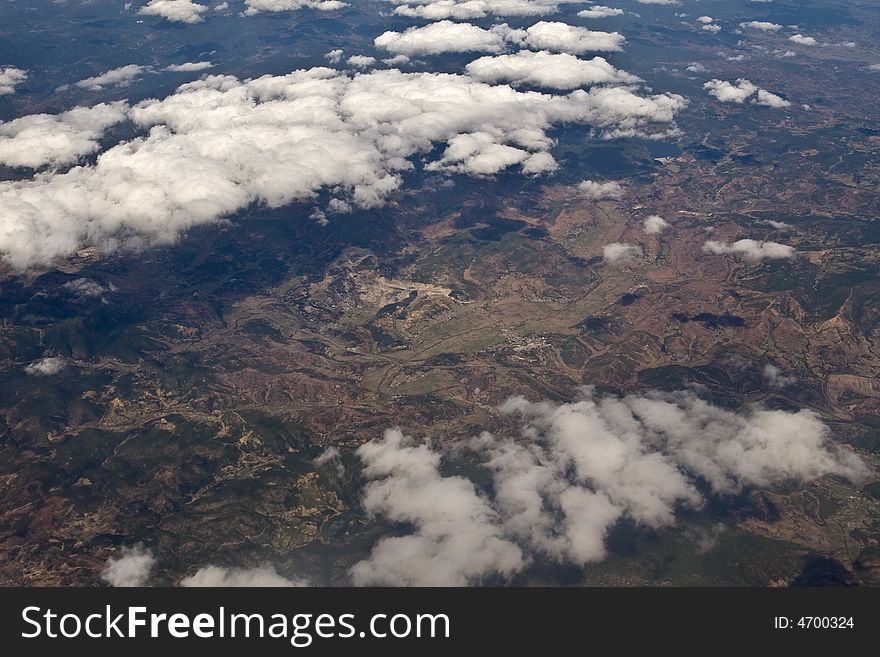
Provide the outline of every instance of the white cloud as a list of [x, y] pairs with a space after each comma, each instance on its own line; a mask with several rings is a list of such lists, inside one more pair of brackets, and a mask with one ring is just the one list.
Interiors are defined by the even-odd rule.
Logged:
[[271, 565], [264, 565], [250, 569], [236, 568], [224, 568], [216, 566], [209, 566], [199, 569], [196, 573], [181, 580], [180, 585], [184, 587], [222, 587], [226, 588], [235, 587], [298, 587], [309, 586], [305, 580], [293, 580], [283, 577]]
[[500, 52], [504, 46], [504, 33], [494, 28], [488, 30], [466, 23], [454, 23], [446, 19], [423, 27], [410, 27], [403, 32], [387, 31], [374, 40], [375, 46], [386, 50], [394, 54], [402, 54], [408, 56], [430, 55], [453, 52]]
[[745, 260], [751, 262], [758, 262], [770, 259], [786, 259], [795, 257], [795, 249], [790, 246], [770, 241], [762, 242], [750, 239], [742, 239], [732, 243], [726, 243], [718, 241], [707, 241], [703, 247], [703, 252], [714, 254], [728, 254], [739, 255]]
[[28, 75], [26, 70], [10, 66], [0, 67], [0, 96], [13, 94], [17, 86], [27, 79]]
[[150, 551], [138, 545], [131, 548], [122, 547], [120, 556], [109, 558], [101, 574], [101, 578], [112, 587], [138, 587], [145, 586], [149, 579], [150, 573], [155, 564], [155, 559]]
[[703, 25], [701, 29], [709, 32], [716, 33], [720, 31], [722, 29], [719, 25], [712, 23], [714, 24], [709, 24]]
[[661, 217], [657, 215], [649, 215], [644, 221], [644, 231], [648, 234], [659, 234], [671, 226], [669, 223]]
[[198, 4], [190, 0], [150, 0], [147, 4], [140, 9], [138, 13], [141, 15], [158, 16], [172, 22], [180, 22], [190, 24], [198, 23], [204, 20], [202, 14], [208, 11], [208, 7], [204, 5]]
[[370, 67], [376, 63], [376, 59], [374, 57], [362, 55], [353, 55], [346, 60], [348, 64], [356, 68], [365, 69]]
[[762, 89], [758, 89], [756, 97], [752, 102], [759, 105], [762, 105], [774, 108], [782, 108], [789, 107], [791, 103], [777, 95]]
[[714, 19], [711, 17], [703, 15], [699, 17], [695, 20], [703, 24], [708, 24], [713, 23]]
[[675, 5], [679, 4], [679, 0], [637, 0], [638, 3], [648, 5]]
[[621, 15], [625, 12], [622, 9], [609, 7], [600, 5], [596, 5], [578, 12], [577, 16], [584, 18], [591, 18], [595, 19]]
[[556, 89], [570, 89], [597, 84], [620, 83], [630, 84], [638, 82], [639, 78], [616, 68], [600, 57], [584, 60], [565, 53], [556, 54], [543, 51], [534, 52], [523, 50], [511, 55], [489, 56], [480, 58], [467, 65], [467, 72], [471, 77], [486, 82], [505, 82], [515, 84], [524, 84]]
[[364, 463], [364, 476], [370, 480], [364, 489], [363, 507], [370, 516], [381, 515], [393, 521], [407, 523], [415, 528], [409, 535], [381, 538], [368, 558], [354, 565], [350, 572], [354, 585], [429, 586], [459, 586], [477, 582], [486, 575], [496, 573], [509, 577], [524, 567], [524, 555], [515, 544], [503, 538], [496, 514], [470, 481], [462, 477], [442, 475], [439, 470], [440, 456], [425, 445], [415, 446], [399, 430], [388, 430], [382, 440], [374, 440], [358, 448], [357, 454]]
[[412, 167], [411, 158], [427, 154], [438, 144], [448, 145], [443, 157], [427, 168], [483, 175], [519, 163], [527, 174], [553, 167], [547, 130], [557, 123], [584, 123], [600, 130], [605, 138], [667, 132], [685, 99], [669, 93], [643, 97], [633, 89], [599, 87], [562, 96], [516, 91], [505, 85], [491, 86], [460, 75], [379, 71], [352, 76], [325, 67], [245, 81], [229, 76], [210, 76], [184, 85], [164, 100], [147, 100], [130, 109], [129, 117], [148, 134], [100, 153], [95, 164], [15, 182], [0, 182], [0, 217], [6, 229], [0, 234], [0, 252], [17, 269], [46, 264], [90, 244], [109, 252], [122, 246], [132, 248], [171, 243], [189, 227], [215, 221], [255, 202], [277, 208], [296, 200], [311, 200], [319, 189], [328, 188], [358, 207], [378, 207], [401, 183], [399, 172]]
[[700, 73], [708, 71], [705, 66], [696, 62], [691, 64], [686, 67], [687, 71], [695, 73]]
[[465, 444], [492, 475], [492, 485], [484, 495], [467, 477], [441, 475], [441, 454], [424, 445], [416, 446], [397, 430], [387, 431], [383, 439], [369, 442], [358, 450], [368, 482], [362, 500], [368, 513], [413, 526], [411, 533], [378, 540], [370, 557], [351, 569], [354, 584], [415, 585], [460, 585], [484, 581], [491, 576], [511, 577], [536, 560], [582, 565], [604, 558], [606, 533], [622, 518], [655, 529], [674, 525], [679, 508], [700, 508], [705, 501], [696, 484], [702, 479], [714, 495], [738, 494], [743, 488], [801, 484], [829, 474], [859, 482], [871, 472], [857, 455], [832, 443], [829, 430], [812, 411], [771, 411], [753, 405], [734, 412], [713, 406], [690, 392], [648, 393], [623, 397], [599, 396], [587, 387], [582, 400], [560, 404], [511, 398], [498, 409], [516, 422], [515, 436], [501, 437], [484, 432]]
[[598, 182], [590, 180], [584, 180], [578, 184], [578, 190], [581, 195], [591, 200], [618, 199], [622, 197], [625, 190], [619, 183], [613, 181], [605, 182]]
[[527, 28], [524, 35], [521, 30], [513, 31], [508, 38], [515, 43], [519, 42], [535, 49], [569, 53], [574, 55], [597, 51], [621, 51], [625, 38], [617, 32], [596, 31], [559, 22], [541, 21]]
[[166, 66], [164, 70], [171, 72], [195, 72], [204, 70], [214, 67], [213, 63], [206, 61], [201, 61], [199, 62], [187, 62], [182, 64]]
[[608, 244], [603, 247], [603, 261], [607, 263], [612, 263], [625, 262], [639, 258], [644, 254], [640, 246], [631, 244], [614, 242]]
[[871, 64], [867, 66], [867, 69], [871, 71], [880, 71], [880, 63], [875, 63], [877, 64]]
[[740, 78], [736, 80], [736, 84], [716, 79], [710, 80], [703, 85], [709, 92], [709, 94], [715, 97], [722, 102], [727, 102], [742, 103], [756, 92], [757, 87], [748, 80]]
[[39, 114], [29, 115], [4, 123], [0, 121], [0, 164], [11, 167], [39, 168], [47, 165], [56, 166], [74, 163], [83, 156], [97, 151], [99, 147], [98, 141], [106, 129], [125, 120], [128, 107], [124, 102], [101, 104], [89, 108], [79, 107], [58, 115]]
[[336, 64], [342, 61], [343, 54], [344, 50], [340, 49], [334, 49], [325, 53], [325, 58], [329, 63]]
[[393, 12], [398, 15], [429, 20], [438, 20], [451, 18], [459, 20], [466, 20], [485, 17], [489, 15], [506, 16], [542, 16], [558, 12], [561, 4], [578, 3], [582, 0], [411, 0], [391, 0], [399, 5]]
[[103, 299], [103, 294], [109, 290], [98, 282], [85, 278], [78, 278], [67, 282], [62, 287], [80, 299], [97, 298]]
[[66, 367], [66, 359], [59, 357], [45, 357], [27, 365], [24, 370], [28, 375], [37, 376], [50, 376], [56, 374]]
[[349, 4], [338, 0], [245, 0], [246, 7], [244, 14], [249, 16], [264, 12], [273, 12], [294, 11], [306, 8], [321, 11], [334, 11], [349, 6]]
[[229, 6], [228, 2], [222, 2], [212, 8], [215, 9], [213, 10], [219, 12], [227, 10]]
[[109, 70], [99, 75], [85, 79], [75, 83], [75, 86], [91, 90], [101, 90], [107, 87], [122, 87], [127, 86], [142, 74], [149, 70], [145, 67], [132, 64]]
[[704, 86], [710, 94], [722, 102], [731, 102], [740, 104], [753, 96], [752, 103], [778, 109], [790, 106], [790, 102], [777, 95], [758, 87], [749, 80], [740, 78], [736, 80], [736, 84], [716, 79], [706, 82]]
[[775, 389], [782, 389], [797, 382], [797, 378], [793, 376], [783, 375], [781, 369], [769, 363], [763, 368], [763, 376], [769, 387]]
[[765, 21], [754, 21], [742, 22], [740, 23], [740, 27], [748, 29], [753, 29], [768, 32], [775, 32], [782, 29], [783, 25]]
[[800, 34], [796, 34], [789, 37], [789, 41], [790, 41], [799, 45], [808, 46], [812, 46], [817, 44], [816, 38], [809, 36], [805, 36]]

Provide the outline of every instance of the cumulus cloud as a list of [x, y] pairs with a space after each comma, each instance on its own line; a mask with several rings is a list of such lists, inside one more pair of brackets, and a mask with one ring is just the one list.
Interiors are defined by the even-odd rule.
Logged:
[[700, 73], [708, 71], [705, 66], [696, 62], [691, 64], [686, 67], [687, 71], [695, 73]]
[[591, 180], [584, 180], [577, 185], [578, 192], [583, 196], [591, 200], [618, 199], [622, 197], [625, 191], [622, 185], [614, 181], [604, 182], [599, 182]]
[[66, 367], [66, 359], [59, 357], [46, 357], [28, 364], [24, 369], [26, 374], [34, 376], [50, 376], [56, 374]]
[[669, 223], [661, 217], [657, 215], [649, 215], [644, 221], [644, 231], [648, 234], [659, 234], [671, 226]]
[[10, 66], [0, 67], [0, 96], [13, 94], [17, 86], [27, 79], [27, 71], [25, 70]]
[[776, 32], [782, 29], [782, 25], [766, 21], [760, 21], [752, 20], [754, 21], [742, 22], [740, 23], [740, 27], [747, 29], [752, 29], [767, 32]]
[[779, 96], [763, 89], [758, 89], [755, 99], [753, 101], [755, 104], [762, 105], [774, 108], [782, 108], [789, 107], [791, 103]]
[[541, 21], [527, 28], [524, 32], [520, 30], [512, 31], [508, 39], [516, 43], [521, 43], [535, 49], [569, 53], [575, 55], [597, 51], [620, 51], [625, 40], [621, 33], [596, 31], [559, 22]]
[[858, 481], [869, 475], [869, 469], [856, 454], [832, 444], [828, 428], [809, 410], [792, 413], [751, 406], [735, 412], [701, 401], [693, 392], [648, 393], [623, 397], [600, 396], [586, 387], [582, 399], [569, 403], [532, 402], [520, 397], [511, 398], [498, 409], [516, 422], [516, 434], [502, 437], [485, 432], [467, 442], [467, 449], [492, 475], [492, 485], [483, 493], [472, 481], [461, 476], [441, 474], [441, 455], [424, 444], [417, 446], [396, 429], [358, 449], [368, 483], [362, 499], [368, 513], [413, 526], [412, 533], [380, 539], [369, 557], [351, 569], [354, 584], [417, 585], [458, 585], [480, 582], [491, 576], [511, 577], [539, 558], [580, 565], [602, 559], [606, 554], [605, 537], [618, 520], [626, 518], [638, 525], [656, 529], [674, 525], [679, 508], [699, 508], [705, 503], [698, 481], [716, 496], [735, 494], [745, 488], [807, 482], [830, 474]]
[[625, 12], [622, 9], [599, 5], [595, 5], [587, 9], [578, 12], [577, 16], [584, 18], [593, 18], [595, 19], [621, 15]]
[[164, 70], [171, 72], [195, 72], [204, 70], [214, 67], [213, 63], [206, 61], [201, 61], [199, 62], [187, 62], [182, 64], [166, 66]]
[[771, 364], [766, 364], [763, 370], [763, 375], [768, 387], [775, 389], [782, 389], [797, 382], [797, 377], [784, 375], [779, 368]]
[[297, 579], [292, 580], [282, 576], [270, 565], [265, 565], [249, 569], [237, 568], [225, 568], [217, 566], [205, 566], [192, 575], [181, 580], [180, 585], [184, 587], [292, 587], [298, 587], [309, 586], [306, 581]]
[[757, 87], [747, 79], [740, 78], [736, 80], [736, 84], [726, 81], [715, 79], [709, 81], [704, 84], [704, 88], [708, 90], [710, 95], [715, 97], [722, 102], [727, 102], [742, 103], [756, 92]]
[[488, 56], [480, 58], [467, 65], [467, 72], [473, 78], [487, 82], [503, 82], [566, 90], [590, 85], [614, 83], [632, 84], [641, 81], [637, 77], [616, 68], [600, 57], [584, 60], [565, 53], [551, 53], [544, 51], [535, 52], [523, 50], [511, 55]]
[[485, 17], [489, 15], [506, 16], [540, 16], [557, 13], [561, 4], [577, 3], [581, 0], [391, 0], [398, 5], [393, 12], [398, 15], [429, 20], [455, 19], [466, 20]]
[[809, 36], [805, 36], [801, 34], [796, 34], [789, 37], [789, 41], [790, 41], [799, 45], [808, 46], [812, 46], [817, 44], [816, 38]]
[[751, 262], [759, 262], [764, 260], [793, 258], [796, 250], [790, 246], [770, 241], [766, 242], [761, 242], [751, 239], [742, 239], [732, 243], [728, 243], [717, 241], [707, 241], [703, 247], [703, 252], [714, 254], [728, 254], [739, 255], [745, 260]]
[[637, 0], [638, 3], [648, 5], [675, 5], [679, 4], [679, 0]]
[[410, 56], [430, 55], [453, 52], [500, 52], [505, 45], [504, 32], [494, 28], [488, 30], [466, 23], [455, 23], [448, 20], [444, 20], [421, 27], [410, 27], [403, 32], [387, 31], [374, 40], [375, 46], [396, 54]]
[[779, 96], [763, 89], [759, 88], [747, 79], [736, 79], [736, 83], [715, 79], [706, 82], [704, 86], [710, 94], [722, 102], [729, 102], [741, 104], [746, 100], [754, 96], [752, 103], [774, 108], [782, 108], [789, 107], [791, 103]]
[[[95, 281], [85, 278], [78, 278], [67, 282], [61, 287], [81, 299], [98, 298], [103, 299], [104, 294], [109, 289]], [[116, 289], [111, 285], [111, 289]]]
[[57, 115], [37, 114], [24, 116], [5, 123], [0, 121], [0, 164], [11, 167], [39, 168], [45, 166], [56, 166], [74, 163], [83, 156], [97, 151], [99, 147], [98, 141], [108, 128], [125, 120], [128, 107], [124, 102], [101, 104], [89, 108], [81, 107]]
[[346, 60], [348, 64], [356, 68], [365, 69], [370, 67], [377, 61], [374, 57], [362, 55], [353, 55]]
[[341, 49], [334, 49], [325, 53], [325, 58], [329, 63], [336, 64], [342, 61], [343, 53], [344, 51]]
[[321, 11], [334, 11], [349, 6], [348, 3], [342, 2], [338, 0], [245, 0], [246, 7], [244, 14], [249, 16], [264, 12], [273, 12], [294, 11], [306, 8]]
[[606, 263], [612, 263], [625, 262], [639, 258], [644, 254], [640, 246], [631, 244], [614, 242], [608, 244], [603, 247], [603, 261]]
[[204, 20], [202, 14], [208, 11], [208, 7], [204, 5], [198, 4], [190, 0], [150, 0], [147, 4], [140, 9], [138, 13], [142, 15], [162, 17], [171, 22], [178, 22], [192, 24], [200, 22]]
[[428, 163], [428, 169], [484, 175], [518, 163], [527, 174], [550, 169], [554, 164], [546, 131], [556, 123], [590, 124], [606, 138], [667, 132], [685, 101], [675, 94], [640, 95], [635, 89], [599, 87], [562, 96], [516, 91], [505, 85], [492, 86], [461, 75], [378, 71], [352, 76], [326, 67], [244, 81], [228, 76], [211, 76], [184, 85], [165, 99], [143, 101], [131, 109], [128, 117], [147, 134], [103, 151], [94, 164], [28, 180], [0, 183], [0, 216], [6, 229], [0, 233], [0, 252], [18, 269], [48, 264], [89, 244], [106, 250], [173, 242], [183, 230], [224, 217], [254, 202], [277, 208], [296, 200], [311, 200], [320, 189], [330, 188], [346, 202], [362, 207], [378, 207], [401, 183], [400, 172], [412, 167], [411, 158], [428, 153], [439, 143], [448, 146], [440, 160]]
[[151, 572], [155, 564], [155, 559], [151, 552], [138, 545], [130, 548], [123, 547], [120, 556], [110, 557], [101, 573], [102, 580], [114, 587], [139, 587], [147, 584]]
[[456, 586], [477, 582], [488, 574], [513, 575], [524, 567], [524, 557], [519, 547], [504, 538], [496, 513], [472, 483], [463, 477], [444, 476], [439, 472], [440, 456], [425, 445], [415, 445], [398, 430], [388, 430], [381, 440], [374, 440], [358, 448], [357, 454], [364, 463], [364, 476], [370, 480], [363, 492], [363, 507], [370, 516], [382, 516], [396, 522], [408, 523], [414, 527], [413, 534], [381, 538], [368, 558], [354, 565], [350, 572], [354, 585], [429, 586]]
[[107, 87], [124, 87], [129, 85], [141, 75], [148, 70], [146, 67], [132, 64], [109, 70], [97, 76], [84, 79], [75, 83], [75, 86], [91, 90], [101, 90]]
[[696, 20], [701, 23], [704, 24], [709, 24], [713, 22], [714, 20], [713, 18], [705, 15], [701, 16], [699, 16]]

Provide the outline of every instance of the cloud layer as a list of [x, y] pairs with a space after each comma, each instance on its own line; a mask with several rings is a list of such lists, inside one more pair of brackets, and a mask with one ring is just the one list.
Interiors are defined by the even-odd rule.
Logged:
[[107, 250], [173, 242], [181, 232], [193, 226], [215, 221], [255, 202], [276, 208], [296, 200], [311, 200], [320, 189], [331, 189], [346, 202], [362, 207], [377, 207], [401, 184], [400, 172], [413, 166], [412, 160], [431, 151], [438, 144], [447, 144], [441, 158], [425, 165], [431, 170], [490, 175], [517, 164], [526, 174], [554, 169], [547, 130], [560, 122], [592, 125], [607, 138], [668, 131], [685, 100], [674, 94], [641, 95], [633, 88], [599, 87], [562, 96], [516, 91], [505, 85], [492, 86], [461, 75], [380, 71], [351, 76], [325, 67], [243, 81], [230, 76], [211, 76], [184, 85], [168, 98], [141, 102], [129, 111], [129, 118], [147, 134], [100, 153], [95, 164], [21, 181], [0, 183], [0, 250], [17, 269], [47, 264], [88, 244]]
[[482, 491], [467, 477], [441, 474], [441, 455], [426, 445], [416, 445], [396, 429], [358, 449], [368, 483], [362, 500], [367, 513], [414, 527], [412, 533], [380, 539], [369, 556], [350, 570], [355, 585], [458, 585], [484, 582], [491, 577], [510, 578], [525, 569], [534, 558], [545, 558], [581, 566], [605, 557], [605, 536], [624, 517], [641, 526], [657, 529], [675, 524], [679, 508], [699, 508], [705, 501], [701, 488], [715, 495], [735, 494], [745, 487], [769, 487], [787, 483], [803, 483], [829, 474], [859, 480], [870, 471], [856, 455], [829, 442], [829, 430], [810, 410], [791, 413], [751, 407], [735, 412], [716, 407], [687, 392], [602, 397], [585, 388], [583, 400], [570, 403], [531, 402], [521, 397], [510, 398], [499, 410], [516, 421], [519, 435], [504, 438], [485, 433], [469, 441], [468, 449], [492, 476], [491, 493]]

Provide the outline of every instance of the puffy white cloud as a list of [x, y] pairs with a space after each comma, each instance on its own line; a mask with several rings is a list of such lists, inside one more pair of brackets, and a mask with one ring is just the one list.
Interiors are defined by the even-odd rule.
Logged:
[[762, 105], [774, 108], [782, 108], [789, 107], [791, 103], [779, 96], [763, 89], [758, 89], [756, 97], [752, 102], [759, 105]]
[[786, 259], [795, 257], [795, 248], [771, 241], [761, 242], [751, 239], [742, 239], [732, 243], [726, 243], [718, 241], [707, 241], [703, 247], [703, 252], [714, 254], [728, 254], [739, 255], [745, 260], [751, 262], [758, 262], [770, 259]]
[[638, 3], [648, 5], [675, 5], [679, 4], [679, 0], [637, 0]]
[[112, 587], [139, 587], [147, 584], [151, 572], [155, 564], [155, 559], [151, 552], [139, 545], [129, 548], [122, 548], [120, 556], [109, 558], [101, 574], [101, 578]]
[[736, 84], [721, 80], [715, 79], [706, 82], [704, 86], [710, 94], [722, 102], [731, 102], [741, 104], [753, 96], [752, 103], [774, 108], [784, 108], [790, 106], [790, 102], [777, 95], [758, 87], [749, 80], [740, 78], [736, 80]]
[[294, 11], [305, 8], [321, 11], [334, 11], [349, 6], [348, 3], [337, 0], [245, 0], [246, 7], [244, 14], [249, 16], [264, 12], [273, 12]]
[[442, 158], [428, 167], [481, 175], [518, 163], [526, 173], [553, 169], [547, 130], [556, 123], [584, 123], [601, 130], [606, 138], [668, 130], [685, 99], [669, 93], [643, 97], [632, 89], [602, 87], [561, 96], [516, 91], [505, 85], [491, 86], [461, 75], [380, 71], [351, 76], [325, 67], [245, 81], [229, 76], [211, 76], [184, 85], [166, 99], [143, 101], [129, 111], [130, 118], [148, 134], [100, 153], [95, 164], [25, 180], [0, 183], [0, 252], [17, 269], [49, 264], [55, 258], [73, 253], [88, 243], [109, 251], [121, 246], [132, 247], [170, 243], [189, 227], [215, 221], [255, 202], [278, 208], [295, 200], [309, 200], [323, 187], [361, 207], [377, 207], [402, 183], [398, 172], [411, 167], [411, 158], [429, 153], [438, 143], [448, 145]]
[[381, 440], [374, 440], [358, 448], [357, 454], [364, 463], [364, 476], [370, 480], [364, 489], [363, 506], [370, 516], [380, 515], [396, 522], [409, 523], [415, 531], [407, 535], [382, 538], [374, 547], [370, 556], [352, 567], [350, 572], [354, 585], [431, 586], [458, 586], [476, 582], [489, 574], [513, 575], [524, 567], [524, 557], [519, 547], [504, 538], [495, 512], [470, 481], [462, 477], [442, 475], [439, 470], [440, 456], [425, 445], [415, 446], [398, 430], [389, 430]]
[[801, 34], [796, 34], [789, 37], [789, 41], [790, 41], [799, 45], [808, 46], [812, 46], [817, 44], [816, 38], [809, 36], [805, 36]]
[[66, 359], [59, 357], [45, 357], [27, 365], [24, 370], [28, 375], [37, 376], [50, 376], [56, 374], [66, 367]]
[[224, 1], [216, 5], [213, 9], [218, 12], [226, 11], [229, 7], [229, 3]]
[[148, 71], [146, 67], [132, 64], [109, 70], [99, 75], [85, 79], [75, 83], [75, 86], [91, 90], [101, 90], [107, 87], [122, 87], [127, 86], [144, 73]]
[[625, 12], [622, 9], [599, 5], [595, 5], [587, 9], [577, 12], [577, 16], [584, 18], [591, 18], [595, 19], [621, 15]]
[[650, 215], [643, 222], [644, 230], [647, 234], [659, 234], [671, 226], [669, 223], [661, 217], [657, 215]]
[[640, 258], [643, 254], [641, 247], [632, 244], [615, 242], [603, 246], [603, 261], [607, 263], [613, 263], [624, 262]]
[[26, 70], [10, 66], [0, 67], [0, 96], [13, 94], [17, 86], [27, 79], [28, 75]]
[[797, 378], [793, 376], [783, 375], [781, 369], [769, 363], [763, 368], [763, 375], [765, 380], [770, 388], [781, 389], [797, 382]]
[[757, 87], [747, 79], [740, 78], [736, 80], [736, 84], [726, 81], [715, 79], [710, 80], [704, 84], [704, 88], [708, 90], [710, 95], [715, 97], [722, 102], [727, 102], [742, 103], [757, 91]]
[[174, 72], [195, 72], [204, 70], [214, 67], [213, 63], [206, 61], [202, 61], [198, 62], [188, 62], [177, 65], [169, 65], [164, 68], [165, 71]]
[[702, 25], [701, 29], [708, 32], [717, 33], [722, 29], [719, 25], [712, 23], [708, 24]]
[[622, 185], [614, 181], [604, 182], [598, 182], [591, 180], [584, 180], [577, 185], [578, 192], [583, 196], [591, 200], [618, 199], [622, 197], [625, 191]]
[[504, 16], [542, 16], [559, 12], [560, 4], [578, 3], [582, 0], [391, 0], [399, 5], [393, 12], [398, 15], [429, 20], [453, 19], [466, 20], [485, 17], [489, 15]]
[[596, 31], [559, 22], [541, 21], [524, 30], [514, 30], [508, 37], [509, 41], [521, 43], [535, 49], [569, 53], [574, 55], [597, 51], [621, 51], [625, 38], [620, 33], [612, 32]]
[[748, 29], [753, 29], [768, 32], [776, 32], [782, 29], [783, 25], [765, 21], [754, 21], [742, 22], [740, 23], [740, 27]]
[[346, 60], [348, 64], [356, 68], [365, 69], [370, 67], [376, 63], [376, 59], [374, 57], [362, 55], [353, 55]]
[[704, 15], [703, 16], [699, 16], [696, 20], [701, 23], [704, 24], [709, 24], [713, 23], [714, 19], [711, 17]]
[[753, 405], [734, 412], [713, 406], [691, 392], [649, 393], [621, 397], [599, 396], [587, 387], [582, 400], [560, 404], [511, 398], [498, 409], [516, 421], [516, 435], [501, 437], [484, 432], [465, 444], [492, 475], [492, 487], [484, 495], [469, 478], [441, 475], [441, 454], [424, 445], [416, 446], [396, 429], [358, 449], [368, 483], [362, 499], [367, 512], [413, 526], [410, 534], [379, 539], [369, 558], [352, 567], [354, 584], [427, 585], [459, 585], [478, 582], [490, 576], [510, 577], [541, 557], [578, 566], [604, 558], [606, 533], [622, 518], [655, 529], [674, 525], [679, 508], [700, 508], [705, 501], [696, 484], [702, 480], [714, 495], [736, 494], [746, 487], [770, 487], [785, 484], [800, 484], [831, 474], [861, 482], [871, 471], [855, 453], [831, 443], [829, 430], [812, 411], [771, 411]]
[[700, 73], [708, 71], [705, 66], [697, 62], [689, 64], [686, 68], [687, 71], [695, 73]]
[[98, 141], [106, 129], [125, 120], [128, 107], [124, 102], [100, 104], [90, 108], [80, 107], [58, 115], [38, 114], [21, 117], [5, 123], [0, 122], [0, 164], [12, 167], [40, 168], [47, 165], [52, 166], [71, 164], [83, 156], [97, 151], [99, 147]]
[[514, 84], [524, 84], [556, 89], [570, 89], [597, 84], [618, 83], [630, 84], [638, 82], [639, 78], [616, 68], [600, 57], [584, 60], [565, 53], [551, 53], [544, 51], [533, 52], [523, 50], [514, 54], [482, 57], [467, 65], [467, 72], [473, 78], [487, 82], [506, 82]]
[[293, 580], [283, 577], [270, 564], [248, 569], [240, 568], [224, 568], [216, 566], [209, 566], [201, 568], [194, 574], [181, 580], [180, 585], [184, 587], [264, 587], [298, 587], [309, 586], [306, 581], [297, 579]]
[[[104, 293], [109, 289], [95, 281], [85, 278], [78, 278], [67, 282], [62, 287], [80, 299], [97, 298], [103, 298]], [[111, 284], [111, 288], [115, 289]]]
[[325, 53], [325, 58], [329, 63], [336, 64], [342, 61], [343, 53], [344, 51], [341, 49], [334, 49]]
[[208, 7], [204, 5], [198, 4], [190, 0], [151, 0], [138, 11], [139, 15], [158, 16], [172, 22], [180, 22], [190, 24], [198, 23], [204, 20], [202, 14], [208, 11]]
[[466, 23], [455, 23], [448, 20], [444, 20], [421, 27], [410, 27], [403, 32], [387, 31], [374, 40], [375, 46], [396, 54], [409, 56], [430, 55], [452, 52], [500, 52], [505, 45], [504, 32], [494, 28], [488, 30]]

